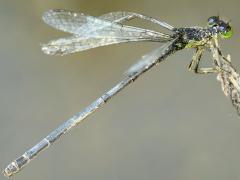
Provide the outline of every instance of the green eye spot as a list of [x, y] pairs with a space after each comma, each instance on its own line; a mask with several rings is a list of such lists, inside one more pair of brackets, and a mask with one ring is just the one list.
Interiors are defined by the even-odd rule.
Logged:
[[233, 29], [231, 28], [225, 32], [221, 32], [220, 34], [221, 38], [226, 39], [228, 39], [232, 37], [233, 35]]

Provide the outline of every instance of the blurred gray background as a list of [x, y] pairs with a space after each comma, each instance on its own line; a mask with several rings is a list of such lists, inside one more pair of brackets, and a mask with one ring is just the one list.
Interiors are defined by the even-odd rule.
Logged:
[[[196, 75], [186, 70], [194, 50], [185, 50], [170, 57], [164, 62], [150, 71], [113, 99], [109, 103], [64, 137], [53, 146], [41, 154], [27, 167], [14, 178], [21, 180], [79, 179], [86, 180], [121, 180], [125, 179], [138, 180], [154, 179], [171, 180], [213, 180], [240, 179], [240, 140], [240, 120], [230, 102], [223, 94], [215, 75]], [[233, 63], [240, 72], [239, 51], [240, 41], [239, 0], [218, 0], [213, 1], [205, 0], [198, 1], [188, 0], [179, 1], [165, 0], [139, 0], [135, 1], [123, 0], [114, 1], [100, 0], [89, 0], [7, 1], [1, 0], [0, 5], [1, 38], [0, 52], [0, 169], [4, 169], [7, 164], [35, 144], [63, 122], [82, 109], [115, 84], [123, 77], [122, 73], [141, 56], [161, 44], [155, 43], [132, 43], [103, 47], [62, 57], [47, 56], [40, 51], [40, 44], [59, 37], [66, 36], [66, 34], [55, 30], [43, 23], [41, 16], [44, 11], [55, 8], [63, 8], [97, 16], [107, 12], [120, 10], [137, 12], [161, 19], [176, 27], [197, 25], [205, 26], [208, 17], [219, 14], [231, 21], [235, 33], [233, 39], [221, 41], [221, 46], [225, 54], [231, 54]], [[210, 60], [210, 56], [204, 56], [206, 64]]]

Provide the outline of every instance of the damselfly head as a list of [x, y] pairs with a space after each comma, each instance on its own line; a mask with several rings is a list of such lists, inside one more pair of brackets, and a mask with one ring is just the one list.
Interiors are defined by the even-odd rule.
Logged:
[[233, 34], [233, 30], [229, 23], [230, 22], [226, 22], [220, 19], [219, 16], [212, 16], [208, 18], [208, 25], [210, 28], [214, 28], [218, 34], [219, 34], [221, 38], [226, 39], [231, 38]]
[[227, 23], [224, 21], [221, 20], [219, 21], [219, 25], [218, 29], [221, 37], [225, 39], [230, 38], [231, 38], [233, 34], [233, 30], [229, 23], [227, 21]]

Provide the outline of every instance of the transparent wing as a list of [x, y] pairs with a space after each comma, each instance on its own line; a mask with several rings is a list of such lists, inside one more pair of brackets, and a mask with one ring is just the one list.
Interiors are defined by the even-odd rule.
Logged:
[[42, 17], [45, 23], [57, 29], [67, 32], [75, 34], [78, 34], [79, 30], [81, 26], [90, 22], [93, 24], [92, 21], [99, 19], [100, 20], [105, 21], [118, 23], [122, 23], [130, 20], [136, 18], [138, 18], [150, 21], [154, 23], [156, 23], [170, 30], [172, 30], [174, 27], [164, 22], [155, 19], [150, 17], [145, 16], [141, 14], [130, 12], [120, 12], [122, 11], [115, 12], [111, 12], [103, 15], [97, 18], [95, 18], [83, 14], [65, 10], [61, 10], [55, 9], [57, 10], [50, 10], [45, 12]]
[[42, 50], [45, 54], [52, 55], [64, 55], [77, 52], [86, 50], [102, 46], [106, 46], [107, 45], [121, 43], [125, 42], [144, 41], [149, 41], [152, 39], [147, 38], [131, 37], [130, 38], [126, 37], [107, 36], [103, 37], [85, 37], [72, 36], [64, 38], [63, 38], [56, 40], [50, 41], [50, 42], [46, 44], [42, 44]]
[[124, 42], [143, 41], [151, 41], [164, 42], [169, 41], [173, 38], [171, 35], [140, 28], [130, 26], [126, 26], [96, 18], [90, 16], [86, 16], [82, 14], [71, 12], [63, 10], [51, 10], [44, 13], [43, 18], [46, 23], [54, 27], [63, 31], [73, 33], [74, 36], [69, 37], [51, 41], [47, 44], [43, 44], [42, 49], [46, 54], [57, 55], [62, 55], [85, 50], [101, 46], [120, 43]]
[[71, 11], [61, 10], [56, 9], [54, 10], [49, 10], [43, 13], [43, 14], [42, 18], [45, 23], [57, 29], [62, 31], [71, 33], [75, 34], [77, 32], [78, 28], [87, 23], [88, 21], [87, 17], [82, 14], [76, 13]]
[[174, 27], [163, 21], [161, 21], [157, 19], [151, 18], [153, 17], [145, 16], [145, 15], [132, 12], [118, 11], [116, 12], [112, 12], [99, 16], [99, 18], [105, 20], [117, 23], [121, 23], [121, 24], [133, 19], [138, 18], [144, 20], [149, 21], [156, 24], [160, 25], [160, 26], [172, 31], [173, 31]]
[[130, 12], [118, 11], [116, 12], [112, 12], [105, 14], [102, 15], [97, 18], [99, 18], [104, 20], [113, 22], [118, 23], [123, 23], [132, 19], [135, 18], [135, 14], [134, 16], [135, 13]]
[[[79, 27], [87, 23], [88, 23], [88, 21], [86, 17], [86, 15], [77, 13], [71, 11], [63, 10], [49, 10], [44, 13], [42, 17], [45, 23], [57, 29], [61, 30], [65, 32], [73, 33], [74, 34], [78, 31]], [[125, 12], [112, 12], [105, 14], [98, 17], [98, 19], [118, 23], [122, 23], [127, 21], [133, 18], [133, 13]]]

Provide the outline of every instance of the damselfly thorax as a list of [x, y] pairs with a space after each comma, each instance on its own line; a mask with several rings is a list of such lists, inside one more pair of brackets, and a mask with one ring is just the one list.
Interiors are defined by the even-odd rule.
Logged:
[[175, 35], [179, 36], [181, 39], [182, 46], [183, 46], [186, 48], [197, 48], [200, 46], [204, 46], [206, 47], [208, 43], [217, 32], [214, 28], [210, 27], [209, 28], [195, 27], [191, 27], [187, 28], [176, 28], [173, 30], [177, 33]]

